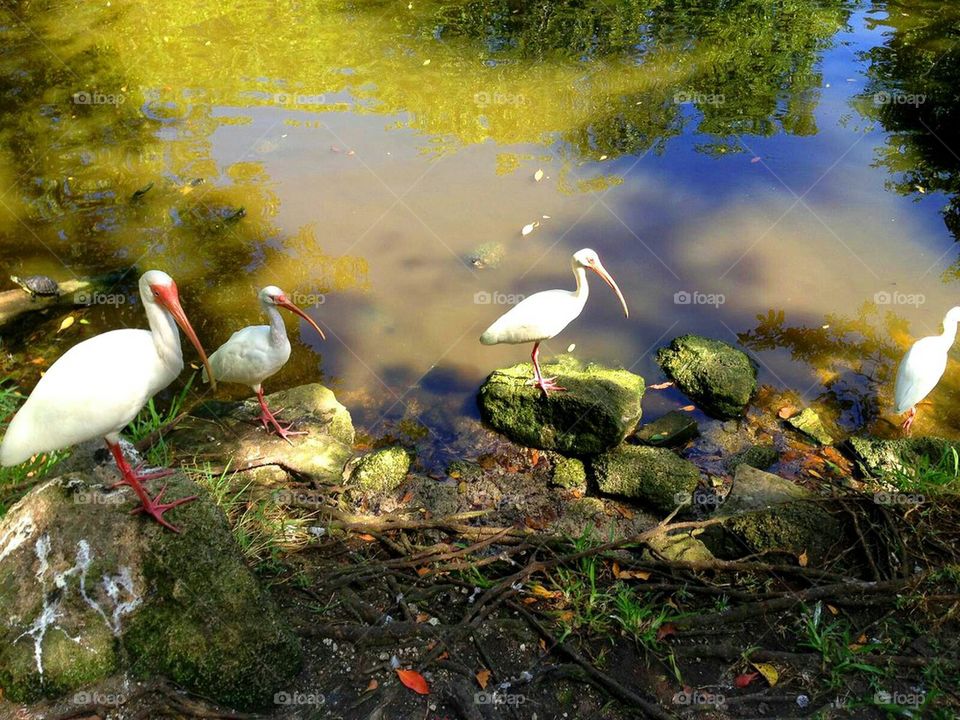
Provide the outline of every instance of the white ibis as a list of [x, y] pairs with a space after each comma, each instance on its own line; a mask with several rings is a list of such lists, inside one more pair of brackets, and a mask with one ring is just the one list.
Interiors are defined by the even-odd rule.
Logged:
[[[282, 307], [303, 318], [325, 339], [324, 333], [314, 320], [288, 299], [283, 291], [275, 286], [267, 286], [260, 290], [258, 296], [262, 310], [269, 320], [269, 325], [249, 326], [236, 332], [210, 356], [210, 364], [215, 378], [219, 381], [249, 385], [256, 393], [261, 407], [259, 420], [267, 430], [271, 424], [279, 436], [290, 442], [289, 436], [307, 433], [290, 431], [289, 426], [285, 428], [280, 425], [275, 416], [281, 410], [272, 413], [266, 404], [262, 387], [262, 382], [276, 373], [286, 364], [291, 352], [291, 347], [283, 320], [277, 308]], [[208, 379], [205, 371], [202, 378]]]
[[555, 378], [543, 378], [538, 359], [540, 343], [557, 335], [572, 321], [580, 315], [588, 298], [589, 290], [586, 275], [587, 268], [594, 271], [613, 289], [622, 305], [626, 317], [629, 317], [627, 306], [620, 290], [610, 274], [605, 270], [596, 252], [591, 249], [581, 249], [572, 256], [572, 269], [576, 279], [576, 289], [572, 291], [557, 289], [540, 292], [525, 299], [495, 321], [480, 337], [480, 342], [485, 345], [505, 343], [514, 344], [533, 342], [532, 358], [534, 369], [534, 378], [527, 383], [539, 387], [546, 396], [550, 390], [559, 391], [565, 390], [554, 382]]
[[197, 349], [202, 360], [209, 367], [205, 353], [180, 304], [177, 286], [168, 274], [152, 269], [140, 277], [139, 288], [150, 329], [123, 329], [106, 332], [77, 344], [61, 356], [43, 376], [10, 423], [0, 446], [0, 465], [11, 466], [23, 462], [38, 453], [59, 450], [96, 437], [104, 437], [123, 478], [118, 484], [131, 486], [142, 503], [134, 512], [143, 512], [174, 533], [179, 530], [163, 518], [164, 512], [197, 498], [193, 496], [165, 503], [161, 502], [166, 486], [152, 499], [145, 489], [142, 482], [171, 474], [169, 470], [144, 472], [141, 467], [131, 468], [118, 444], [120, 431], [133, 420], [150, 398], [172, 382], [184, 368], [178, 325]]
[[937, 385], [946, 368], [948, 352], [955, 340], [960, 319], [960, 306], [949, 309], [944, 318], [942, 334], [923, 338], [915, 342], [905, 355], [899, 367], [894, 389], [895, 411], [898, 415], [908, 411], [908, 416], [901, 426], [905, 433], [909, 433], [917, 413], [916, 407]]

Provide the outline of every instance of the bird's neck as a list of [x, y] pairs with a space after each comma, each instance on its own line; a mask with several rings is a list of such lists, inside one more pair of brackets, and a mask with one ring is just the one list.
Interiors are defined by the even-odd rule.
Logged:
[[956, 338], [958, 321], [960, 321], [960, 318], [951, 317], [949, 315], [944, 319], [943, 332], [940, 337], [946, 346], [948, 347], [952, 346]]
[[183, 363], [179, 329], [173, 317], [157, 303], [145, 303], [145, 309], [153, 340], [158, 356], [164, 365], [176, 371], [177, 375], [182, 369]]
[[586, 275], [586, 269], [581, 265], [575, 265], [573, 269], [576, 280], [576, 289], [573, 294], [577, 298], [583, 303], [585, 303], [589, 294], [589, 288]]
[[263, 303], [263, 313], [267, 316], [270, 329], [270, 343], [275, 346], [283, 344], [287, 340], [285, 324], [282, 317], [278, 309], [274, 305]]

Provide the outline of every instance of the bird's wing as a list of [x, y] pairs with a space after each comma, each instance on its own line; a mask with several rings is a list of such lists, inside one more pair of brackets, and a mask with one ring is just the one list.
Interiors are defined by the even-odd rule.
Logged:
[[931, 336], [917, 341], [906, 353], [899, 367], [894, 389], [895, 411], [898, 415], [905, 412], [925, 398], [935, 387], [944, 373], [947, 362], [947, 353], [939, 336]]
[[574, 319], [580, 314], [584, 304], [569, 291], [557, 289], [537, 293], [528, 297], [505, 313], [488, 328], [481, 337], [481, 342], [487, 344], [532, 342], [551, 338], [558, 334]]
[[160, 362], [151, 333], [145, 330], [125, 329], [101, 334], [80, 343], [69, 350], [55, 362], [43, 376], [10, 423], [0, 448], [0, 464], [9, 465], [18, 464], [36, 453], [61, 449], [83, 441], [117, 432], [130, 422], [153, 394], [171, 382], [175, 375]]
[[270, 329], [268, 325], [246, 327], [234, 333], [231, 338], [212, 354], [209, 360], [217, 381], [229, 382], [254, 386], [279, 371], [289, 358], [290, 352], [289, 341], [278, 346], [270, 344]]

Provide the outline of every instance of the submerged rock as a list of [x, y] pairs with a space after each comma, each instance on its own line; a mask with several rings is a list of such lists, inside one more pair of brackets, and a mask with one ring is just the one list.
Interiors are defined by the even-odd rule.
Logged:
[[679, 505], [691, 503], [693, 492], [700, 480], [700, 473], [696, 466], [667, 449], [642, 446], [622, 445], [617, 448], [594, 459], [592, 463], [592, 470], [598, 488], [605, 493], [636, 499], [664, 513], [668, 513]]
[[773, 445], [765, 445], [761, 444], [751, 446], [727, 459], [725, 465], [728, 471], [735, 472], [741, 464], [761, 470], [765, 470], [774, 464], [779, 460], [779, 453]]
[[467, 256], [468, 262], [478, 269], [489, 268], [497, 268], [501, 263], [505, 254], [505, 247], [502, 242], [492, 241], [479, 246]]
[[685, 335], [674, 339], [668, 347], [661, 348], [657, 355], [657, 362], [663, 370], [676, 384], [678, 388], [708, 414], [722, 418], [735, 418], [742, 414], [757, 386], [757, 369], [745, 353], [724, 342], [695, 335]]
[[834, 441], [832, 437], [825, 427], [816, 411], [811, 408], [805, 408], [804, 410], [786, 420], [787, 424], [821, 445], [832, 445]]
[[288, 473], [326, 484], [336, 484], [341, 481], [344, 467], [353, 454], [354, 430], [349, 412], [335, 397], [332, 391], [320, 384], [312, 383], [267, 395], [266, 400], [270, 408], [283, 408], [282, 423], [293, 423], [292, 430], [305, 430], [308, 434], [292, 437], [290, 443], [271, 432], [264, 430], [256, 420], [259, 415], [259, 404], [255, 398], [239, 403], [207, 402], [173, 429], [164, 439], [174, 453], [184, 458], [196, 457], [225, 467], [228, 462], [233, 470], [258, 465], [256, 476], [265, 480], [282, 481]]
[[743, 463], [737, 466], [732, 486], [722, 505], [723, 514], [730, 514], [752, 510], [766, 509], [795, 500], [813, 498], [812, 493], [787, 479]]
[[953, 451], [960, 453], [960, 442], [932, 436], [886, 439], [867, 436], [863, 437], [850, 437], [846, 444], [854, 456], [857, 466], [864, 475], [872, 477], [893, 476], [910, 473], [920, 464], [935, 465], [946, 459], [952, 462]]
[[634, 436], [640, 443], [657, 447], [677, 447], [698, 436], [699, 430], [696, 420], [688, 413], [674, 410], [658, 419], [638, 429]]
[[351, 473], [351, 479], [362, 491], [381, 492], [389, 492], [400, 486], [404, 481], [410, 468], [411, 460], [410, 456], [406, 450], [398, 445], [386, 448], [375, 450], [361, 457], [354, 467]]
[[288, 683], [301, 665], [300, 643], [283, 622], [271, 600], [246, 565], [222, 511], [204, 490], [180, 473], [166, 480], [168, 500], [196, 494], [200, 499], [171, 511], [166, 517], [183, 530], [179, 535], [128, 511], [138, 502], [129, 488], [107, 492], [80, 473], [71, 473], [43, 483], [23, 497], [0, 522], [0, 688], [15, 703], [58, 697], [121, 671], [143, 678], [165, 676], [177, 684], [227, 706], [250, 708], [268, 704], [276, 691]]
[[643, 378], [625, 370], [607, 368], [594, 364], [586, 365], [570, 356], [562, 356], [555, 361], [543, 366], [545, 376], [556, 376], [558, 384], [566, 388], [564, 392], [553, 392], [547, 397], [538, 389], [526, 383], [533, 377], [532, 364], [525, 363], [494, 371], [481, 386], [478, 399], [483, 420], [495, 430], [521, 445], [555, 451], [574, 456], [587, 456], [603, 452], [621, 442], [635, 427], [641, 416], [641, 402], [645, 388]]

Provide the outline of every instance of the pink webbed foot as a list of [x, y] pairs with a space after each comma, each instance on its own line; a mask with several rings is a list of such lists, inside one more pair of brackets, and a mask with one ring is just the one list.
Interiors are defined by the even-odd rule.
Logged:
[[196, 500], [198, 496], [191, 496], [183, 498], [167, 503], [161, 503], [160, 501], [167, 489], [166, 484], [155, 497], [143, 499], [143, 504], [140, 506], [131, 510], [131, 514], [143, 513], [148, 515], [161, 525], [169, 529], [174, 532], [179, 533], [180, 529], [176, 527], [163, 518], [164, 513], [176, 507]]
[[261, 409], [261, 413], [258, 419], [265, 429], [273, 432], [288, 442], [292, 443], [289, 438], [293, 436], [309, 434], [305, 431], [294, 431], [290, 430], [291, 424], [284, 427], [277, 421], [276, 414], [283, 411], [281, 410], [272, 413], [264, 404]]
[[560, 386], [555, 383], [555, 378], [534, 378], [527, 381], [527, 384], [533, 386], [540, 388], [546, 397], [550, 391], [566, 391], [566, 388]]
[[915, 408], [911, 408], [907, 417], [902, 424], [901, 427], [905, 435], [911, 435], [911, 429], [917, 413]]

